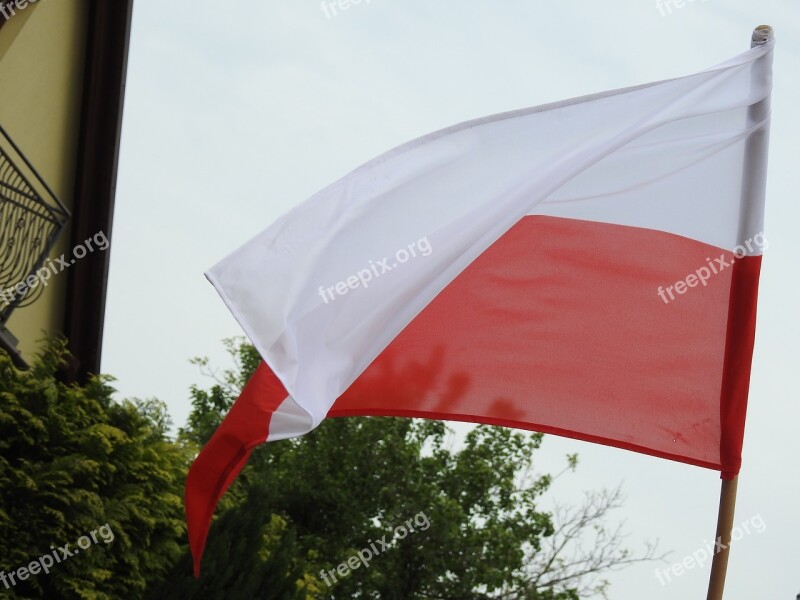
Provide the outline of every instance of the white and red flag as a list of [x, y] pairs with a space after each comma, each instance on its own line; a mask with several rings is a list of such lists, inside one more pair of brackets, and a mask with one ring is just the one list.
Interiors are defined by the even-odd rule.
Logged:
[[[728, 478], [739, 472], [754, 336], [757, 288], [764, 238], [763, 214], [773, 41], [693, 75], [473, 120], [428, 135], [383, 154], [311, 197], [206, 273], [264, 360], [188, 474], [186, 496], [190, 543], [197, 570], [215, 505], [258, 443], [306, 434], [328, 416], [389, 415], [488, 423], [558, 434], [715, 469]], [[398, 376], [421, 379], [417, 398], [398, 398], [391, 384]]]

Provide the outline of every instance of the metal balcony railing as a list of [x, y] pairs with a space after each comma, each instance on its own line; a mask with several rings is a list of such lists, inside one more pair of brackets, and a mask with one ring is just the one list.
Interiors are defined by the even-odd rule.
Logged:
[[44, 285], [36, 285], [30, 288], [22, 284], [42, 266], [59, 235], [67, 224], [70, 214], [2, 127], [0, 125], [0, 329], [2, 329], [15, 309], [29, 305], [41, 295], [44, 289]]

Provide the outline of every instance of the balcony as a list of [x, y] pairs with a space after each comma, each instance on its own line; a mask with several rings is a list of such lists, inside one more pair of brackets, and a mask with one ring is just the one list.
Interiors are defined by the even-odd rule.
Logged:
[[9, 351], [19, 366], [25, 366], [16, 350], [17, 340], [5, 326], [14, 311], [29, 305], [36, 301], [44, 291], [45, 286], [35, 284], [31, 277], [41, 268], [70, 217], [70, 211], [64, 206], [2, 127], [0, 125], [0, 345]]

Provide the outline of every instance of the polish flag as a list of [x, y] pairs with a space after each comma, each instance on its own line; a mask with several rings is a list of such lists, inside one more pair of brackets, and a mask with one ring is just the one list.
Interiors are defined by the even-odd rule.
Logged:
[[[718, 470], [728, 479], [739, 472], [754, 336], [757, 289], [762, 252], [766, 245], [763, 224], [773, 40], [698, 74], [478, 119], [435, 132], [383, 154], [306, 200], [206, 273], [264, 360], [187, 476], [186, 502], [191, 546], [197, 573], [214, 508], [257, 444], [306, 434], [327, 417], [385, 415], [487, 423], [562, 435]], [[413, 397], [398, 392], [398, 380], [418, 391]]]

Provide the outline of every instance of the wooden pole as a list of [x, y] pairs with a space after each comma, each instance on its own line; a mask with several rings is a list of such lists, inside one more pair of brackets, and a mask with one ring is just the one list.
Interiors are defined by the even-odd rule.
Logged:
[[718, 519], [715, 539], [714, 550], [707, 600], [722, 600], [727, 570], [731, 534], [733, 527], [738, 479], [738, 476], [730, 480], [722, 480]]

